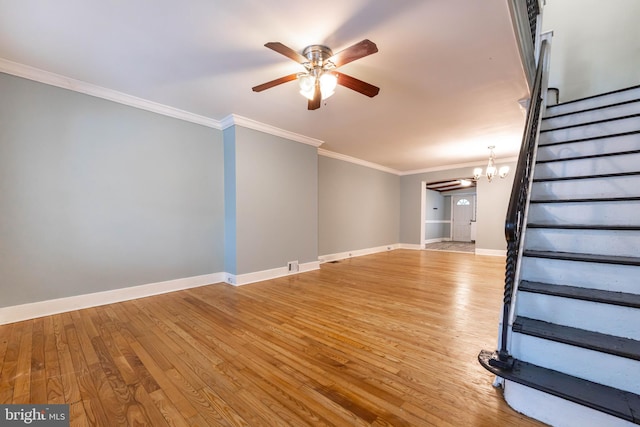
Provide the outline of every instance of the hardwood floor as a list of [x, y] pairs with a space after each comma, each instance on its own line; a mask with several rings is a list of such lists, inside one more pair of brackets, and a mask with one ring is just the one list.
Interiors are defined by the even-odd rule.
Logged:
[[542, 425], [512, 411], [492, 384], [493, 377], [476, 362], [478, 350], [495, 346], [504, 272], [504, 258], [457, 253], [398, 250], [321, 265], [321, 270], [240, 287], [219, 284], [0, 326], [0, 403], [70, 403], [71, 425], [84, 426], [187, 426], [366, 425], [385, 426], [537, 426]]

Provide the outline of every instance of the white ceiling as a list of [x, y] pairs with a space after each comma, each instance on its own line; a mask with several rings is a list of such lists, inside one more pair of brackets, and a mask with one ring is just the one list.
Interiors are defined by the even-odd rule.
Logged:
[[[26, 65], [218, 120], [233, 114], [323, 141], [321, 148], [404, 172], [475, 162], [484, 162], [488, 157], [487, 145], [495, 145], [496, 158], [517, 156], [525, 117], [518, 103], [528, 92], [512, 28], [506, 0], [325, 0], [321, 3], [295, 0], [0, 0], [0, 58]], [[295, 81], [255, 94], [250, 87], [303, 69], [300, 65], [262, 45], [275, 40], [301, 52], [308, 44], [325, 44], [337, 52], [366, 38], [376, 43], [380, 52], [340, 67], [340, 71], [382, 88], [378, 97], [370, 98], [340, 86], [319, 110], [307, 111], [306, 100], [299, 94]]]

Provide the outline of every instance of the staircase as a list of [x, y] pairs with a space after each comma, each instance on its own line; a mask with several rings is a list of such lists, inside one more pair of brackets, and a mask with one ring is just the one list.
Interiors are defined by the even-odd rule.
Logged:
[[504, 379], [504, 398], [517, 411], [555, 426], [631, 426], [640, 424], [640, 86], [547, 108], [541, 127], [529, 204], [525, 219], [526, 227], [509, 339], [509, 352], [515, 361], [512, 370], [491, 366], [488, 360], [492, 355], [483, 351], [478, 358], [485, 367]]

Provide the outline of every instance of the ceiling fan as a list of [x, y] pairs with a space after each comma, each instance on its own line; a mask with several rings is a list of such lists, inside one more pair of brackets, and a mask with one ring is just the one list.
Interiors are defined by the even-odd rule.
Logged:
[[335, 70], [339, 67], [366, 56], [379, 52], [376, 44], [366, 39], [335, 54], [325, 45], [311, 45], [306, 47], [301, 54], [278, 42], [268, 42], [265, 46], [303, 65], [306, 71], [292, 74], [262, 84], [251, 88], [255, 92], [260, 92], [289, 81], [298, 80], [301, 94], [308, 98], [308, 110], [320, 109], [321, 101], [332, 95], [337, 84], [341, 85], [367, 96], [374, 97], [379, 93], [380, 88]]

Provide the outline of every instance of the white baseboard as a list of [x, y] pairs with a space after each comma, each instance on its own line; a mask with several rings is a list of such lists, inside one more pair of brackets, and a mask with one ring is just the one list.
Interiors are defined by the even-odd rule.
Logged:
[[381, 246], [338, 253], [323, 255], [319, 256], [320, 263], [335, 261], [355, 257], [367, 255], [398, 249], [403, 245], [400, 244], [388, 244], [390, 245]]
[[289, 275], [301, 273], [319, 269], [320, 261], [316, 261], [312, 262], [299, 264], [299, 270], [296, 272], [289, 272], [287, 267], [283, 267], [244, 274], [239, 275], [235, 275], [228, 273], [224, 273], [224, 281], [229, 284], [236, 286], [240, 286], [261, 281], [273, 279]]
[[225, 277], [224, 273], [214, 273], [204, 275], [166, 281], [99, 292], [25, 304], [0, 308], [0, 324], [5, 324], [81, 309], [114, 303], [166, 293], [196, 287], [223, 282]]
[[506, 257], [506, 250], [500, 250], [486, 249], [476, 248], [475, 250], [475, 254], [478, 255], [495, 256], [502, 257]]
[[401, 243], [398, 248], [401, 249], [416, 250], [420, 250], [424, 249], [424, 246], [419, 244], [411, 244]]

